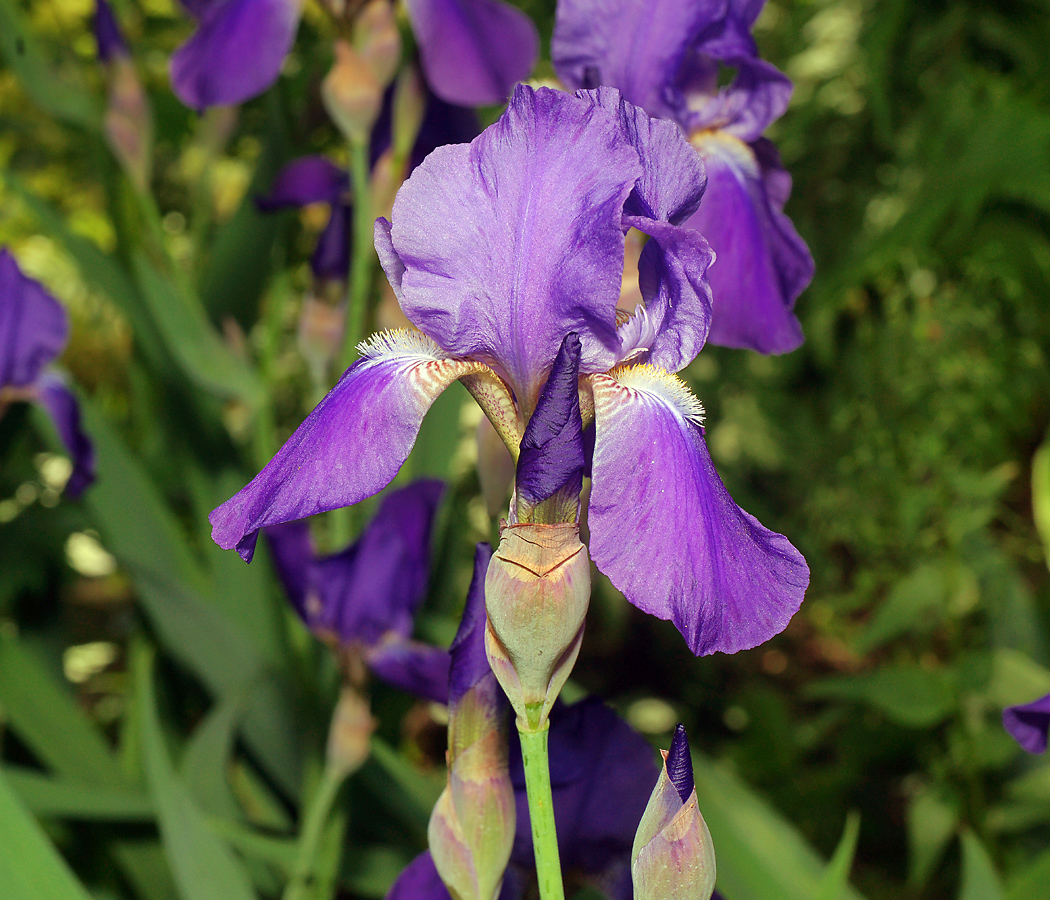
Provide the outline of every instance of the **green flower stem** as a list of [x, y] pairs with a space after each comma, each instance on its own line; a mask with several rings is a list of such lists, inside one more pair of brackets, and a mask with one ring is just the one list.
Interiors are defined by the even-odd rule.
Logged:
[[374, 207], [372, 195], [367, 142], [351, 140], [349, 144], [350, 166], [354, 204], [351, 258], [348, 291], [347, 322], [339, 375], [356, 359], [357, 346], [366, 336], [366, 332], [374, 267], [377, 258], [374, 248]]
[[536, 731], [526, 730], [519, 720], [518, 727], [520, 737], [538, 880], [541, 900], [564, 900], [564, 893], [554, 817], [549, 769], [548, 750], [549, 723], [545, 723], [541, 730]]
[[309, 801], [299, 839], [291, 877], [283, 892], [283, 900], [314, 900], [318, 864], [324, 845], [324, 839], [334, 804], [347, 774], [344, 768], [328, 766], [319, 786]]

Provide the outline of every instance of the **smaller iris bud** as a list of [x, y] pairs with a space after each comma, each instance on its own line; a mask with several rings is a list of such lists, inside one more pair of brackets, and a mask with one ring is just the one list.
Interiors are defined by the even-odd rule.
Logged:
[[716, 873], [714, 849], [709, 830], [699, 810], [693, 778], [691, 757], [684, 727], [680, 723], [676, 728], [670, 750], [663, 753], [664, 765], [637, 830], [632, 853], [632, 876], [635, 900], [709, 900], [714, 890]]
[[380, 112], [383, 89], [367, 60], [351, 44], [338, 39], [334, 44], [335, 60], [331, 69], [321, 84], [321, 94], [325, 107], [333, 121], [343, 134], [352, 141], [362, 143], [368, 140], [372, 127]]
[[372, 715], [368, 701], [353, 687], [348, 685], [343, 687], [331, 721], [327, 745], [327, 761], [329, 768], [347, 775], [357, 770], [367, 760], [370, 750], [370, 742], [376, 723]]
[[112, 9], [106, 0], [97, 0], [94, 28], [100, 61], [107, 66], [109, 77], [109, 98], [104, 120], [104, 130], [109, 145], [128, 176], [139, 191], [147, 191], [152, 172], [153, 130], [152, 115], [147, 96], [136, 71], [127, 45]]
[[384, 89], [393, 81], [401, 58], [401, 40], [393, 5], [389, 0], [371, 0], [360, 12], [354, 26], [354, 45], [370, 69], [379, 86]]
[[507, 705], [485, 657], [485, 616], [483, 592], [491, 556], [489, 545], [480, 544], [476, 552], [474, 574], [463, 619], [450, 649], [448, 767], [448, 782], [433, 810], [428, 829], [429, 848], [437, 871], [452, 896], [461, 900], [497, 900], [513, 845], [516, 822], [514, 793], [508, 769]]

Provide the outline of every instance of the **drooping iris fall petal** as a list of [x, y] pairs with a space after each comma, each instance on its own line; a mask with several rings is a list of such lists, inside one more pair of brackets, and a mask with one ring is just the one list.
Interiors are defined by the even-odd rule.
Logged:
[[[636, 366], [593, 377], [596, 429], [589, 514], [591, 555], [596, 564], [635, 606], [658, 617], [673, 620], [694, 653], [733, 652], [758, 645], [782, 630], [800, 605], [810, 576], [804, 559], [784, 537], [768, 530], [734, 503], [714, 469], [698, 423], [699, 405], [678, 380], [651, 366]], [[624, 522], [631, 522], [631, 538], [624, 539]]]
[[417, 333], [399, 332], [380, 336], [367, 346], [363, 358], [352, 366], [267, 465], [245, 488], [210, 514], [213, 539], [226, 550], [235, 547], [247, 562], [252, 558], [258, 529], [352, 504], [378, 492], [392, 480], [414, 444], [423, 416], [440, 393], [459, 377], [485, 368], [474, 361], [448, 359], [433, 343]]
[[813, 258], [786, 215], [781, 211], [791, 184], [769, 142], [759, 144], [760, 158], [753, 148], [730, 136], [714, 133], [694, 140], [707, 161], [708, 190], [698, 211], [689, 220], [686, 226], [708, 237], [717, 260], [708, 272], [714, 301], [710, 340], [721, 345], [752, 348], [764, 353], [784, 353], [796, 349], [803, 341], [802, 329], [792, 310], [795, 300], [812, 278], [814, 270]]
[[65, 486], [65, 492], [69, 497], [76, 498], [95, 480], [95, 457], [94, 446], [82, 428], [80, 410], [75, 396], [63, 378], [54, 372], [46, 372], [38, 379], [36, 388], [39, 402], [48, 413], [62, 442], [70, 455], [74, 467]]

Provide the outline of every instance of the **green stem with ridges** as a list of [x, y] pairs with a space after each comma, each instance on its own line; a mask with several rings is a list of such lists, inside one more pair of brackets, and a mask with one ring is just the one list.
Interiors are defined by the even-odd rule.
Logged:
[[548, 747], [549, 723], [545, 722], [540, 730], [532, 731], [522, 727], [524, 723], [518, 721], [518, 728], [520, 737], [537, 873], [541, 900], [564, 900], [564, 893], [553, 809], [549, 768]]
[[291, 877], [283, 893], [283, 900], [309, 900], [315, 896], [316, 869], [334, 804], [347, 774], [343, 768], [327, 767], [320, 784], [309, 801], [299, 838], [296, 855]]

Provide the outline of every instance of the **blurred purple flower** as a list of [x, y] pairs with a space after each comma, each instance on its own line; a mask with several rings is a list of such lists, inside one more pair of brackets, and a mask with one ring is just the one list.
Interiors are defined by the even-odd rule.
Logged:
[[212, 106], [235, 105], [257, 96], [273, 84], [294, 42], [301, 9], [300, 0], [184, 0], [183, 5], [197, 21], [197, 30], [172, 56], [170, 69], [173, 90], [185, 105], [199, 111]]
[[96, 39], [98, 56], [101, 61], [106, 63], [116, 58], [126, 58], [130, 55], [127, 45], [113, 11], [108, 0], [96, 0], [96, 9], [93, 21], [93, 28]]
[[73, 469], [65, 489], [68, 496], [75, 497], [94, 481], [94, 447], [81, 429], [79, 409], [75, 397], [61, 376], [44, 368], [62, 352], [68, 339], [69, 326], [67, 313], [60, 303], [48, 293], [40, 283], [23, 275], [9, 250], [3, 247], [0, 251], [0, 416], [8, 403], [28, 400], [38, 402], [49, 414], [72, 459]]
[[502, 103], [507, 99], [516, 83], [529, 77], [538, 55], [539, 40], [535, 26], [523, 12], [499, 0], [405, 0], [405, 5], [420, 52], [421, 64], [427, 81], [436, 95], [447, 102], [463, 106], [478, 106]]
[[1002, 716], [1004, 727], [1026, 752], [1034, 754], [1045, 753], [1048, 745], [1048, 731], [1050, 731], [1050, 694], [1030, 703], [1006, 708]]
[[316, 555], [305, 520], [266, 528], [275, 567], [295, 610], [313, 632], [340, 645], [359, 648], [370, 668], [382, 679], [401, 689], [447, 703], [449, 653], [411, 640], [414, 613], [424, 597], [429, 576], [429, 549], [432, 521], [445, 487], [440, 481], [422, 480], [387, 494], [359, 539], [341, 552], [323, 558]]
[[[172, 55], [171, 79], [174, 92], [188, 106], [199, 111], [210, 106], [239, 104], [262, 93], [276, 81], [284, 61], [293, 46], [303, 0], [182, 0], [183, 5], [198, 22], [197, 31]], [[484, 105], [504, 102], [516, 82], [529, 76], [538, 53], [538, 39], [534, 26], [525, 14], [498, 0], [408, 0], [407, 8], [420, 51], [423, 72], [436, 94], [447, 102], [463, 105]]]
[[329, 220], [318, 239], [311, 260], [311, 268], [316, 278], [323, 280], [346, 280], [350, 263], [349, 245], [352, 209], [348, 201], [349, 178], [347, 172], [322, 155], [312, 155], [299, 158], [285, 166], [275, 178], [269, 194], [256, 200], [257, 207], [265, 212], [320, 203], [330, 205]]
[[[551, 56], [560, 78], [573, 89], [604, 84], [620, 88], [626, 99], [654, 115], [677, 121], [705, 161], [709, 183], [703, 202], [687, 224], [709, 239], [718, 259], [709, 274], [714, 300], [710, 340], [717, 344], [754, 349], [764, 353], [783, 353], [797, 348], [804, 338], [792, 310], [796, 298], [813, 278], [813, 261], [806, 246], [782, 211], [792, 184], [772, 144], [760, 137], [765, 128], [785, 111], [793, 88], [789, 79], [759, 57], [750, 30], [765, 0], [656, 0], [646, 4], [625, 0], [559, 0]], [[720, 71], [736, 69], [730, 84], [719, 87]]]
[[[694, 653], [731, 652], [757, 645], [782, 629], [800, 605], [809, 578], [805, 561], [785, 538], [766, 529], [734, 503], [716, 474], [704, 441], [700, 403], [673, 374], [689, 363], [703, 345], [710, 320], [710, 297], [705, 275], [712, 254], [699, 232], [679, 226], [696, 208], [704, 187], [702, 163], [673, 124], [652, 119], [609, 89], [570, 95], [519, 86], [505, 115], [471, 144], [440, 147], [407, 180], [394, 204], [394, 224], [377, 220], [376, 248], [404, 312], [421, 331], [379, 334], [361, 348], [363, 354], [252, 483], [212, 513], [213, 538], [250, 560], [258, 528], [358, 502], [383, 488], [408, 456], [427, 408], [450, 383], [463, 378], [489, 412], [499, 417], [510, 440], [519, 439], [566, 334], [576, 331], [581, 342], [580, 366], [596, 424], [589, 517], [591, 558], [634, 605], [654, 615], [675, 621]], [[633, 227], [651, 235], [639, 263], [644, 307], [618, 325], [617, 316], [626, 229]]]

